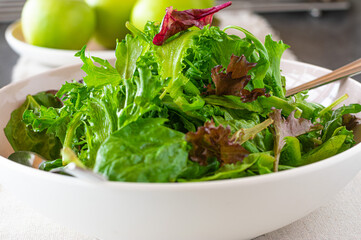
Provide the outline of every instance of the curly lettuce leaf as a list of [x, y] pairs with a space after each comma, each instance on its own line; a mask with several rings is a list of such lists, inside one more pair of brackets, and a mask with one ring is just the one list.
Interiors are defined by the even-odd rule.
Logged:
[[148, 43], [144, 41], [139, 37], [134, 37], [128, 34], [125, 39], [117, 43], [115, 54], [116, 58], [115, 67], [122, 79], [128, 79], [132, 78], [135, 72], [136, 68], [136, 64], [140, 56], [150, 47]]
[[250, 71], [253, 75], [252, 82], [254, 88], [264, 88], [265, 84], [272, 92], [275, 97], [285, 98], [285, 91], [284, 80], [281, 75], [280, 65], [280, 61], [283, 53], [289, 46], [285, 44], [281, 41], [277, 42], [273, 41], [271, 35], [267, 35], [265, 41], [264, 46], [253, 34], [242, 28], [237, 26], [229, 26], [224, 29], [225, 30], [232, 28], [238, 30], [242, 32], [246, 35], [246, 38], [254, 43], [254, 47], [257, 51], [259, 55], [259, 59], [257, 61], [257, 66]]
[[110, 135], [118, 129], [118, 118], [117, 114], [122, 105], [122, 102], [118, 95], [120, 90], [119, 86], [106, 85], [102, 89], [101, 93], [95, 98], [91, 98], [87, 101], [86, 108], [86, 119], [81, 121], [84, 122], [86, 147], [85, 146], [83, 154], [87, 154], [83, 158], [85, 165], [89, 167], [93, 167], [99, 147]]
[[6, 136], [14, 151], [31, 151], [39, 154], [48, 160], [53, 160], [59, 158], [61, 146], [60, 140], [52, 133], [48, 133], [43, 129], [40, 131], [34, 131], [31, 125], [27, 126], [23, 121], [24, 112], [29, 111], [37, 114], [42, 106], [45, 108], [48, 107], [59, 107], [62, 105], [53, 94], [42, 92], [32, 96], [28, 95], [26, 98], [25, 102], [17, 109], [12, 112], [11, 117], [4, 130]]
[[212, 83], [211, 76], [211, 69], [217, 65], [228, 66], [232, 54], [239, 56], [243, 55], [246, 56], [247, 60], [253, 62], [257, 60], [253, 45], [247, 41], [236, 36], [227, 34], [218, 28], [206, 26], [201, 30], [199, 34], [193, 37], [194, 43], [187, 51], [187, 55], [183, 60], [184, 68], [183, 72], [197, 88], [203, 91], [207, 90], [203, 87], [211, 83]]
[[280, 66], [281, 58], [283, 53], [289, 46], [280, 41], [279, 42], [273, 41], [271, 35], [267, 35], [265, 39], [265, 46], [267, 50], [270, 63], [270, 66], [268, 70], [266, 80], [265, 78], [265, 83], [269, 85], [272, 89], [274, 95], [278, 97], [283, 98], [285, 97], [285, 92], [286, 92], [284, 84], [282, 83]]
[[93, 167], [99, 147], [112, 133], [150, 112], [159, 108], [159, 99], [156, 98], [163, 86], [164, 82], [160, 80], [159, 76], [154, 76], [151, 69], [146, 66], [144, 62], [139, 62], [139, 67], [136, 68], [137, 75], [129, 79], [124, 79], [121, 85], [111, 84], [103, 85], [99, 85], [95, 88], [82, 84], [76, 82], [72, 83], [66, 83], [58, 92], [64, 104], [63, 108], [57, 109], [40, 107], [39, 113], [28, 112], [23, 118], [37, 130], [44, 130], [59, 137], [64, 147], [70, 148], [78, 155], [80, 160], [88, 167]]
[[119, 128], [123, 127], [139, 118], [144, 114], [150, 111], [157, 109], [158, 107], [156, 103], [160, 91], [164, 86], [165, 82], [157, 75], [153, 75], [150, 69], [147, 68], [147, 66], [139, 66], [137, 70], [139, 72], [139, 76], [135, 76], [131, 79], [127, 79], [124, 81], [125, 87], [125, 99], [124, 108], [121, 109], [118, 114], [118, 124]]
[[[122, 80], [117, 70], [106, 60], [96, 57], [86, 57], [85, 51], [86, 45], [81, 50], [74, 55], [78, 57], [83, 61], [83, 66], [80, 68], [88, 75], [83, 78], [85, 84], [90, 87], [95, 87], [102, 86], [108, 84], [119, 84]], [[99, 64], [98, 67], [95, 63]]]

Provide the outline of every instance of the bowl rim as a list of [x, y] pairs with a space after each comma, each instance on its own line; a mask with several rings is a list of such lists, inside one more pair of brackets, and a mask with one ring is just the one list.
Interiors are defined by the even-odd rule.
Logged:
[[[247, 186], [279, 181], [285, 178], [290, 178], [319, 171], [338, 164], [343, 161], [361, 152], [361, 144], [356, 144], [355, 146], [341, 153], [317, 162], [303, 166], [279, 172], [262, 175], [252, 176], [241, 178], [219, 180], [199, 182], [155, 183], [131, 182], [123, 182], [109, 181], [98, 183], [89, 183], [76, 178], [60, 175], [50, 173], [45, 171], [41, 171], [13, 162], [0, 154], [0, 165], [3, 164], [12, 169], [31, 175], [36, 174], [37, 177], [46, 179], [47, 181], [51, 181], [88, 186], [92, 186], [97, 185], [113, 189], [150, 190], [165, 190], [180, 191], [185, 189], [192, 190], [197, 190], [213, 188], [223, 188], [247, 185]], [[16, 87], [17, 84], [24, 82], [29, 82], [37, 78], [42, 75], [52, 74], [61, 71], [71, 70], [75, 68], [81, 69], [82, 63], [80, 63], [56, 68], [30, 77], [20, 82], [11, 83], [0, 89], [0, 94], [10, 88]], [[283, 63], [303, 66], [321, 70], [325, 72], [329, 72], [331, 70], [311, 64], [298, 61], [282, 59]], [[352, 78], [348, 78], [347, 81], [352, 81], [361, 86], [361, 84]]]

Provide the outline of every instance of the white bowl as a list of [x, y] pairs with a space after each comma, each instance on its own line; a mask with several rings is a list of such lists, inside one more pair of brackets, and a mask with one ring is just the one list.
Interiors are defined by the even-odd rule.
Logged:
[[[9, 25], [5, 32], [5, 38], [11, 48], [19, 55], [35, 61], [44, 65], [49, 66], [55, 67], [59, 66], [72, 64], [81, 63], [80, 58], [74, 56], [77, 50], [69, 50], [50, 48], [41, 47], [32, 45], [27, 43], [24, 39], [21, 27], [21, 23], [19, 20]], [[95, 56], [104, 59], [109, 59], [115, 57], [115, 51], [105, 49], [96, 43], [96, 42], [92, 40], [87, 44], [87, 50], [91, 56]]]
[[[109, 182], [97, 184], [92, 184], [70, 177], [57, 175], [23, 166], [5, 159], [12, 151], [2, 131], [0, 131], [0, 138], [0, 183], [9, 189], [20, 199], [26, 202], [41, 213], [79, 232], [105, 240], [111, 239], [134, 240], [234, 240], [249, 239], [282, 227], [305, 216], [323, 204], [340, 190], [357, 174], [361, 167], [361, 145], [359, 144], [344, 152], [328, 159], [306, 166], [286, 171], [259, 176], [238, 179], [196, 183], [167, 183], [157, 184]], [[33, 94], [43, 90], [56, 89], [66, 80], [83, 78], [84, 74], [80, 69], [80, 64], [51, 71], [5, 87], [0, 90], [0, 128], [4, 128], [12, 111], [23, 102], [27, 94]], [[341, 84], [337, 83], [313, 91], [313, 98], [327, 102], [346, 92], [351, 96], [349, 102], [361, 102], [361, 84], [353, 80], [349, 79]], [[283, 72], [293, 84], [296, 78], [305, 81], [329, 72], [325, 69], [302, 63], [290, 61], [282, 61]], [[320, 91], [327, 94], [318, 96]]]

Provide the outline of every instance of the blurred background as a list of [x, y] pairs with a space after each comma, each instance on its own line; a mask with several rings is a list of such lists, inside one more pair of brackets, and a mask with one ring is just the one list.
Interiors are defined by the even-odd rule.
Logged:
[[[261, 17], [284, 42], [291, 46], [291, 51], [297, 60], [332, 69], [335, 69], [360, 57], [361, 55], [361, 0], [247, 0], [233, 0], [233, 4], [226, 14], [235, 14], [231, 16], [237, 16], [237, 12], [242, 11], [246, 11]], [[21, 17], [21, 12], [25, 2], [24, 0], [0, 0], [0, 88], [11, 82], [13, 78], [13, 69], [19, 60], [19, 55], [13, 51], [7, 42], [4, 35], [6, 30], [10, 24]], [[216, 5], [227, 1], [217, 1]], [[359, 76], [354, 78], [361, 81], [361, 77]], [[246, 24], [247, 19], [243, 19], [244, 23]], [[241, 27], [243, 23], [238, 23]]]

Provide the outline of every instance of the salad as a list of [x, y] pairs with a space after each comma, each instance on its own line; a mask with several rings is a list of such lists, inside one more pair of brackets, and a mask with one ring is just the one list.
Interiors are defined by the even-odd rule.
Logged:
[[[328, 158], [352, 147], [355, 143], [352, 129], [357, 125], [357, 119], [353, 114], [361, 111], [361, 104], [344, 105], [336, 110], [332, 109], [348, 97], [343, 96], [327, 107], [307, 101], [307, 92], [302, 92], [290, 97], [285, 97], [286, 79], [281, 75], [280, 62], [282, 54], [289, 46], [280, 41], [274, 41], [270, 35], [265, 37], [264, 44], [247, 30], [237, 26], [231, 26], [221, 29], [211, 25], [213, 14], [232, 3], [229, 2], [212, 8], [178, 11], [169, 6], [161, 25], [149, 21], [141, 31], [128, 22], [127, 27], [133, 33], [117, 43], [115, 66], [100, 58], [87, 56], [84, 48], [76, 54], [83, 62], [82, 70], [87, 74], [82, 80], [65, 83], [57, 92], [53, 90], [27, 96], [25, 102], [11, 114], [11, 118], [4, 130], [9, 142], [15, 151], [23, 150], [36, 152], [48, 160], [40, 166], [46, 171], [74, 162], [80, 167], [90, 169], [105, 176], [112, 181], [143, 182], [175, 182], [204, 181], [237, 178], [272, 173], [310, 164]], [[243, 33], [245, 38], [227, 34], [225, 30], [233, 28]]]

